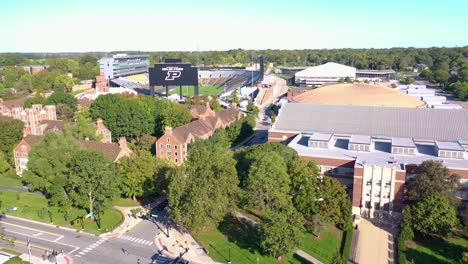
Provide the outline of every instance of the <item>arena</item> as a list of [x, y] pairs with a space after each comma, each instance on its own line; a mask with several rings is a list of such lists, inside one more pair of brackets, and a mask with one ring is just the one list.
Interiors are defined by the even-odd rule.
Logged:
[[417, 108], [421, 108], [425, 107], [425, 103], [417, 98], [408, 95], [394, 89], [368, 84], [338, 84], [325, 86], [302, 93], [291, 98], [293, 102], [316, 104], [343, 105], [370, 106], [404, 107]]

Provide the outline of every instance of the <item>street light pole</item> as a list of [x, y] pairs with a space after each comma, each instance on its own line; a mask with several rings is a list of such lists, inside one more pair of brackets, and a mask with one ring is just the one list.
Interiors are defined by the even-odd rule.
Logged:
[[228, 259], [228, 264], [231, 264], [232, 263], [231, 258], [231, 248], [229, 245], [228, 251], [229, 261]]

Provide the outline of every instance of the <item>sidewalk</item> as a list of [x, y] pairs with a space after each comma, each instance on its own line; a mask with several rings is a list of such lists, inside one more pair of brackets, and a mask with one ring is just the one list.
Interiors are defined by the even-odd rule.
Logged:
[[[125, 233], [132, 229], [134, 227], [142, 221], [142, 219], [138, 217], [136, 218], [132, 217], [131, 209], [140, 208], [144, 210], [146, 209], [142, 206], [126, 207], [116, 206], [112, 207], [120, 211], [121, 211], [124, 216], [124, 220], [122, 224], [118, 227], [111, 231], [107, 233], [101, 234], [100, 237], [116, 237]], [[161, 202], [166, 198], [165, 196], [161, 196], [156, 200], [150, 203], [150, 207], [151, 209]]]
[[170, 237], [167, 237], [165, 232], [160, 233], [156, 238], [155, 244], [160, 254], [163, 254], [169, 257], [174, 258], [182, 256], [182, 258], [192, 263], [204, 264], [215, 263], [205, 252], [202, 246], [199, 245], [189, 233], [181, 233], [174, 229], [170, 229], [169, 233]]
[[[44, 261], [42, 258], [34, 256], [31, 256], [31, 259], [29, 259], [29, 255], [27, 254], [23, 254], [19, 256], [22, 260], [30, 262], [34, 264], [48, 264], [53, 263], [46, 260]], [[56, 264], [69, 264], [74, 263], [70, 260], [72, 259], [66, 255], [64, 256], [63, 256], [59, 254], [56, 258]]]

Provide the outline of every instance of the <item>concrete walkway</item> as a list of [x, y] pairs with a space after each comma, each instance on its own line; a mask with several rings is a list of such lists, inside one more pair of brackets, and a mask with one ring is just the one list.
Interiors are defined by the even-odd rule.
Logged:
[[305, 252], [302, 250], [297, 250], [295, 253], [304, 259], [308, 261], [313, 264], [323, 264], [323, 263], [315, 258], [309, 254]]
[[203, 247], [199, 245], [189, 233], [182, 233], [174, 229], [170, 229], [168, 238], [166, 232], [162, 232], [156, 237], [155, 242], [159, 254], [162, 254], [175, 259], [176, 258], [181, 257], [191, 263], [205, 264], [216, 263], [206, 253]]

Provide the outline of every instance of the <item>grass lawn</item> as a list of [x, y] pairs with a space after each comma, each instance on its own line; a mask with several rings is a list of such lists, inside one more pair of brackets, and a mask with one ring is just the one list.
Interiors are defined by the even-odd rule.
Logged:
[[124, 207], [131, 207], [140, 206], [141, 204], [138, 200], [134, 200], [127, 198], [122, 198], [120, 197], [113, 201], [113, 205]]
[[74, 96], [81, 93], [85, 91], [92, 90], [90, 89], [85, 89], [83, 90], [79, 90], [68, 93], [73, 96]]
[[[40, 194], [19, 192], [7, 190], [0, 190], [0, 198], [1, 204], [0, 211], [11, 215], [47, 223], [51, 223], [46, 209], [51, 209], [53, 223], [56, 225], [63, 226], [75, 229], [81, 229], [81, 224], [75, 223], [77, 224], [72, 225], [71, 221], [77, 218], [75, 217], [86, 215], [87, 211], [80, 209], [73, 209], [67, 222], [64, 218], [64, 213], [59, 211], [57, 207], [49, 207], [46, 198]], [[84, 231], [96, 234], [100, 234], [119, 226], [123, 221], [123, 217], [122, 213], [114, 209], [105, 210], [101, 215], [101, 220], [102, 230], [98, 230], [96, 222], [89, 220], [84, 220]], [[11, 207], [16, 207], [19, 209], [14, 212], [6, 212], [6, 210]], [[43, 215], [39, 212], [42, 210], [44, 211]]]
[[231, 217], [226, 217], [224, 221], [216, 228], [211, 228], [207, 231], [193, 232], [192, 234], [208, 251], [211, 258], [217, 262], [226, 263], [229, 258], [229, 247], [231, 254], [231, 259], [233, 263], [243, 263], [247, 264], [266, 263], [292, 263], [296, 264], [301, 263], [309, 263], [296, 255], [288, 256], [281, 261], [280, 261], [268, 256], [262, 255], [259, 246], [259, 236], [257, 231], [251, 227]]
[[[219, 94], [224, 88], [222, 85], [221, 87], [215, 86], [199, 86], [199, 91], [200, 95], [211, 95], [211, 96]], [[183, 86], [182, 89], [183, 95], [191, 97], [194, 96], [194, 87], [192, 86]], [[171, 89], [169, 92], [170, 95], [179, 93], [179, 87]]]
[[319, 239], [315, 238], [311, 233], [307, 233], [305, 237], [304, 242], [302, 249], [303, 250], [316, 258], [324, 263], [330, 263], [335, 253], [340, 250], [341, 243], [342, 237], [342, 231], [330, 224], [328, 224], [326, 229], [321, 232]]
[[462, 256], [463, 252], [468, 252], [468, 237], [465, 231], [466, 234], [458, 233], [447, 239], [442, 239], [436, 238], [429, 240], [425, 240], [417, 239], [416, 242], [412, 241], [407, 241], [407, 248], [406, 253], [408, 261], [414, 261], [414, 263], [429, 263], [438, 264], [436, 263], [447, 264], [451, 263], [458, 264]]
[[23, 186], [21, 177], [17, 176], [14, 169], [13, 169], [1, 174], [0, 175], [0, 186], [4, 186], [21, 187]]

